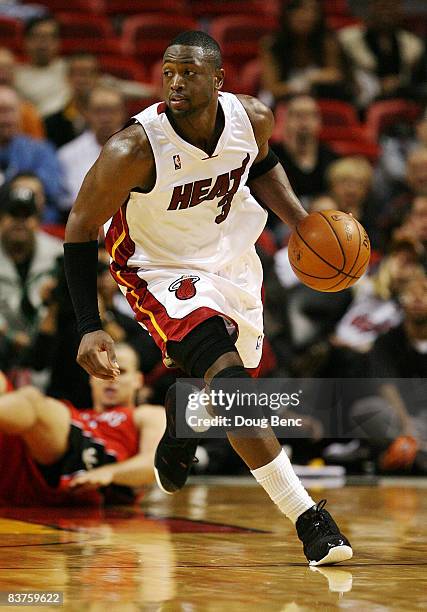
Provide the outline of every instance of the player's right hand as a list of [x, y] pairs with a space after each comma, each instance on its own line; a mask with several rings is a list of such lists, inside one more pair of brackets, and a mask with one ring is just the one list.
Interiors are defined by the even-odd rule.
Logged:
[[91, 375], [97, 378], [108, 380], [113, 380], [121, 373], [118, 365], [114, 348], [114, 343], [110, 335], [102, 330], [98, 330], [84, 335], [80, 343], [77, 358], [77, 363]]

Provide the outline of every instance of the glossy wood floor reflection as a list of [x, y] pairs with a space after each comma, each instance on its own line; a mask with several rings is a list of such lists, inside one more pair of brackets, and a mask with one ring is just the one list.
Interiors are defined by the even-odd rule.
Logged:
[[98, 612], [175, 611], [192, 612], [246, 610], [291, 612], [319, 610], [371, 610], [377, 612], [388, 610], [419, 610], [427, 608], [427, 489], [421, 480], [374, 486], [363, 486], [310, 490], [315, 499], [327, 498], [329, 508], [354, 546], [355, 556], [350, 562], [335, 567], [312, 570], [307, 566], [292, 525], [279, 514], [259, 487], [247, 484], [192, 484], [175, 497], [169, 497], [154, 489], [146, 497], [141, 507], [132, 509], [116, 508], [107, 511], [80, 509], [0, 509], [0, 591], [27, 590], [64, 591], [65, 610]]

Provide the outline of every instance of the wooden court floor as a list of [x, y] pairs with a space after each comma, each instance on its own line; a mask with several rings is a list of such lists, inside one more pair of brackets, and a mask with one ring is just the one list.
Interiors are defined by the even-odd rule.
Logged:
[[292, 527], [271, 504], [263, 491], [246, 480], [209, 483], [194, 481], [175, 497], [166, 496], [156, 489], [147, 494], [140, 507], [103, 509], [0, 509], [0, 591], [44, 590], [64, 592], [63, 608], [17, 607], [26, 610], [63, 609], [73, 611], [107, 612], [166, 611], [201, 612], [239, 610], [290, 612], [321, 610], [371, 610], [377, 612], [388, 610], [406, 611], [427, 609], [427, 490], [425, 480], [394, 481], [376, 486], [348, 486], [343, 488], [311, 489], [314, 499], [328, 498], [328, 506], [353, 545], [356, 554], [351, 561], [336, 567], [313, 570], [308, 567]]

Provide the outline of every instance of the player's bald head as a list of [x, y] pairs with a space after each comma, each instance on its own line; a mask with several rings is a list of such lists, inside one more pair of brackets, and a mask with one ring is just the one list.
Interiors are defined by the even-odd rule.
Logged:
[[171, 47], [179, 46], [194, 47], [202, 50], [203, 54], [203, 60], [210, 62], [216, 70], [222, 67], [222, 60], [221, 51], [217, 42], [210, 36], [204, 32], [194, 30], [196, 31], [190, 31], [182, 32], [173, 39], [164, 54], [164, 59], [168, 58], [168, 53]]

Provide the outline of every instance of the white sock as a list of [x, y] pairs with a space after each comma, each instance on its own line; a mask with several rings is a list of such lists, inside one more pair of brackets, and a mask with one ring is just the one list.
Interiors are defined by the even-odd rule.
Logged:
[[315, 505], [315, 503], [303, 486], [295, 473], [291, 464], [283, 448], [278, 456], [271, 462], [263, 466], [251, 471], [257, 482], [261, 485], [281, 511], [295, 524], [299, 516], [304, 512]]

